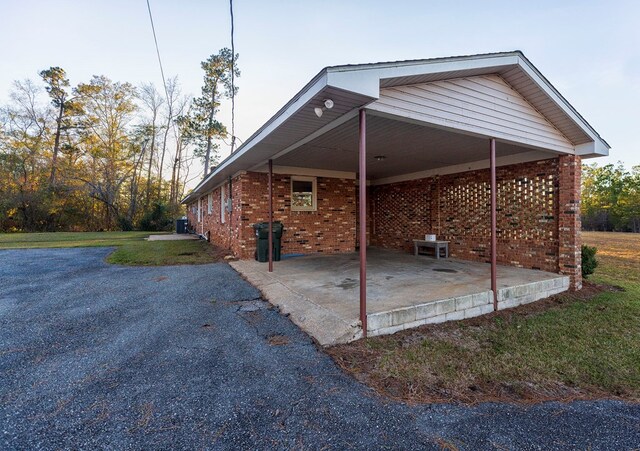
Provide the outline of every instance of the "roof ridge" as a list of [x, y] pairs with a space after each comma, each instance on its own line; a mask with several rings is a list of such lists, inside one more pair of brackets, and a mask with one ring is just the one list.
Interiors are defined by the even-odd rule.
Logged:
[[338, 70], [353, 70], [366, 68], [368, 66], [375, 68], [380, 66], [397, 65], [401, 65], [405, 66], [415, 65], [445, 61], [472, 59], [486, 58], [502, 56], [524, 56], [524, 53], [520, 50], [512, 50], [510, 51], [496, 52], [451, 56], [436, 57], [428, 58], [389, 61], [385, 61], [366, 63], [345, 64], [341, 65], [327, 66], [322, 70], [329, 70], [333, 71]]

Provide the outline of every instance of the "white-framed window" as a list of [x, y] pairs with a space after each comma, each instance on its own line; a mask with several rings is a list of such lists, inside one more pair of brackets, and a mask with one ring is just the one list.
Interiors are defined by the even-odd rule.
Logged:
[[200, 222], [201, 222], [201, 207], [202, 199], [200, 198], [198, 199], [197, 208], [197, 221]]
[[220, 219], [221, 223], [225, 223], [226, 219], [226, 198], [225, 187], [223, 184], [220, 188]]
[[291, 211], [317, 211], [317, 182], [315, 177], [291, 176]]
[[207, 197], [208, 205], [207, 211], [210, 216], [212, 214], [213, 206], [213, 194], [211, 193], [209, 193]]

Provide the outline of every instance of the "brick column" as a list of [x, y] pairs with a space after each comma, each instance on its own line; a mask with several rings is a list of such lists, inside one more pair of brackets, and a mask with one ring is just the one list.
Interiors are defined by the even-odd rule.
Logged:
[[581, 176], [581, 157], [572, 155], [564, 155], [559, 157], [558, 181], [559, 179], [558, 202], [559, 211], [558, 218], [558, 254], [559, 273], [570, 276], [570, 290], [574, 291], [582, 289], [581, 262], [581, 225], [580, 210]]

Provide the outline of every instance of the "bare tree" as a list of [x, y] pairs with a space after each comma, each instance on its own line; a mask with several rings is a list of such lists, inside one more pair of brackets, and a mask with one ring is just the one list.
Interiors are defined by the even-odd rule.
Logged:
[[173, 206], [178, 204], [179, 197], [180, 174], [183, 163], [184, 155], [186, 153], [187, 141], [185, 131], [187, 127], [187, 119], [188, 111], [191, 99], [185, 96], [178, 99], [176, 103], [174, 125], [176, 145], [175, 153], [173, 157], [172, 172], [170, 188], [170, 202]]
[[[166, 121], [163, 138], [161, 155], [158, 173], [158, 197], [160, 199], [163, 180], [164, 161], [166, 153], [169, 134], [174, 120], [174, 114], [175, 108], [180, 99], [181, 93], [179, 88], [178, 77], [176, 76], [169, 79], [166, 86], [167, 90]], [[175, 132], [175, 126], [174, 128], [174, 134]]]
[[143, 83], [140, 88], [138, 97], [142, 102], [147, 111], [150, 115], [150, 121], [145, 125], [150, 139], [149, 152], [149, 157], [147, 171], [147, 180], [145, 204], [145, 211], [150, 203], [152, 192], [152, 175], [151, 171], [154, 159], [155, 153], [157, 130], [157, 121], [159, 112], [164, 101], [160, 94], [152, 83]]

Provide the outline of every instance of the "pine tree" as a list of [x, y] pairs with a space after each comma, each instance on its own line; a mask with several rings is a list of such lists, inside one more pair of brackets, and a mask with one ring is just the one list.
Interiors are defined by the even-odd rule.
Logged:
[[194, 99], [190, 113], [187, 119], [187, 140], [195, 146], [194, 154], [202, 159], [204, 163], [204, 177], [208, 173], [211, 162], [217, 160], [217, 151], [220, 146], [212, 141], [216, 139], [227, 137], [226, 127], [220, 122], [216, 118], [222, 98], [229, 98], [237, 92], [237, 88], [232, 87], [231, 80], [232, 70], [235, 77], [239, 77], [240, 73], [236, 64], [238, 57], [237, 53], [233, 59], [231, 49], [223, 48], [216, 54], [211, 55], [208, 59], [202, 62], [201, 66], [205, 73], [204, 78], [204, 84], [202, 88], [202, 96]]

